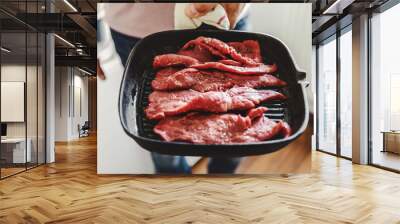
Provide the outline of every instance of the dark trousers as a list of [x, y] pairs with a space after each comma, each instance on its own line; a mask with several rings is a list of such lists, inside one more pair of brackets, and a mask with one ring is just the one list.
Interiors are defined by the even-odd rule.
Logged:
[[121, 61], [125, 68], [125, 65], [128, 58], [130, 52], [138, 41], [141, 40], [138, 38], [129, 36], [118, 32], [112, 29], [111, 30], [111, 35], [114, 42], [115, 47], [117, 52], [120, 57]]

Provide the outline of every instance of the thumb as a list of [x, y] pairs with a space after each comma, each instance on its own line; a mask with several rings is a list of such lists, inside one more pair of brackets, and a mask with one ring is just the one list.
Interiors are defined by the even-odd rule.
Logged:
[[196, 18], [204, 15], [211, 11], [216, 7], [217, 3], [190, 3], [185, 9], [185, 14], [190, 18]]
[[105, 80], [105, 76], [103, 71], [98, 60], [97, 61], [97, 75], [101, 80]]

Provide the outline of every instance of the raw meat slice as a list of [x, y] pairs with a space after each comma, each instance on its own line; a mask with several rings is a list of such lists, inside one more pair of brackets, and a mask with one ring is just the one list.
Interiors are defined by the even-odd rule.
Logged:
[[237, 66], [237, 62], [230, 60], [222, 60], [219, 62], [209, 62], [201, 63], [196, 59], [189, 56], [184, 55], [172, 54], [166, 54], [160, 55], [155, 57], [153, 63], [153, 68], [160, 68], [174, 66], [182, 66], [205, 70], [209, 69], [213, 69], [230, 72], [242, 75], [256, 75], [264, 73], [272, 73], [276, 71], [277, 67], [275, 64], [269, 65], [260, 64], [254, 67], [247, 67]]
[[253, 59], [256, 62], [262, 63], [262, 59], [261, 52], [259, 42], [254, 40], [246, 40], [242, 42], [231, 42], [227, 43], [228, 45], [232, 47], [242, 55], [249, 58]]
[[200, 62], [216, 61], [215, 60], [215, 58], [208, 50], [203, 47], [199, 45], [197, 45], [192, 48], [192, 49], [181, 50], [176, 54], [182, 55], [189, 56], [196, 59]]
[[[204, 62], [215, 61], [216, 59], [227, 58], [218, 51], [211, 47], [203, 43], [198, 44], [189, 49], [180, 50], [177, 54], [189, 56], [194, 58], [200, 61], [200, 62]], [[257, 62], [261, 63], [262, 61], [261, 53], [260, 48], [258, 41], [252, 40], [246, 40], [242, 42], [230, 42], [226, 44], [233, 47], [237, 51], [244, 56], [252, 59]], [[242, 63], [229, 59], [223, 59], [219, 62], [226, 64], [240, 66]]]
[[166, 91], [167, 90], [175, 90], [192, 89], [200, 92], [217, 91], [224, 91], [234, 86], [243, 87], [260, 88], [258, 87], [285, 86], [287, 83], [271, 75], [267, 74], [251, 76], [236, 75], [228, 72], [212, 71], [202, 71], [192, 68], [187, 68], [179, 71], [173, 68], [167, 68], [161, 70], [157, 73], [155, 78], [152, 82], [152, 86], [154, 90]]
[[291, 127], [290, 127], [288, 123], [284, 122], [281, 124], [283, 125], [282, 134], [285, 138], [290, 136], [292, 133]]
[[195, 48], [195, 46], [199, 46], [203, 48], [204, 49], [205, 49], [212, 55], [220, 59], [226, 59], [226, 57], [223, 53], [219, 52], [216, 48], [215, 50], [212, 46], [207, 45], [207, 44], [202, 42], [198, 42], [197, 45], [193, 45]]
[[264, 112], [268, 111], [268, 108], [264, 107], [258, 107], [256, 108], [250, 109], [247, 114], [247, 116], [248, 116], [252, 119], [263, 116]]
[[189, 50], [194, 49], [197, 47], [199, 47], [205, 50], [215, 57], [219, 58], [220, 59], [226, 59], [226, 56], [222, 53], [216, 49], [202, 41], [196, 41], [196, 39], [188, 42], [181, 48], [181, 51]]
[[167, 68], [160, 69], [156, 74], [156, 78], [159, 77], [163, 77], [163, 78], [171, 76], [177, 72], [181, 70], [181, 69], [174, 67], [165, 67]]
[[223, 56], [228, 55], [233, 59], [247, 66], [257, 66], [259, 63], [252, 59], [253, 58], [246, 57], [237, 52], [234, 48], [223, 42], [217, 39], [213, 38], [201, 36], [197, 38], [186, 43], [182, 48], [184, 50], [197, 45], [204, 46], [208, 46], [211, 48], [208, 48], [212, 54], [219, 56]]
[[[157, 56], [154, 58], [153, 67], [158, 68], [173, 66], [178, 66], [191, 67], [204, 70], [205, 69], [213, 69], [230, 72], [243, 75], [252, 75], [266, 73], [274, 73], [277, 69], [276, 64], [271, 65], [267, 65], [260, 63], [262, 60], [260, 52], [260, 47], [258, 42], [253, 40], [248, 40], [241, 42], [233, 42], [229, 43], [231, 46], [223, 42], [213, 38], [199, 37], [197, 39], [190, 41], [176, 54], [166, 54]], [[215, 62], [213, 55], [217, 55], [220, 60]], [[227, 59], [223, 54], [230, 55], [233, 59]], [[234, 49], [236, 48], [240, 52], [250, 57], [243, 56]]]
[[263, 116], [263, 113], [268, 109], [264, 107], [258, 107], [260, 108], [251, 109], [245, 117], [235, 114], [213, 114], [191, 113], [181, 117], [169, 117], [160, 121], [154, 128], [154, 132], [161, 136], [165, 141], [181, 141], [194, 143], [213, 144], [243, 143], [264, 141], [281, 135], [285, 138], [291, 135], [291, 131], [289, 125], [282, 121], [275, 122]]
[[206, 63], [198, 64], [194, 64], [189, 67], [200, 69], [216, 69], [218, 70], [230, 72], [242, 75], [251, 75], [267, 73], [274, 73], [277, 69], [277, 68], [276, 64], [270, 65], [259, 64], [258, 66], [254, 67], [245, 67], [229, 65], [218, 62], [204, 62]]
[[196, 59], [188, 56], [175, 54], [162, 54], [164, 55], [159, 55], [154, 58], [153, 65], [154, 68], [168, 67], [171, 66], [184, 65], [182, 66], [188, 67], [192, 65], [197, 64], [200, 62]]
[[217, 61], [219, 62], [227, 65], [240, 66], [241, 66], [241, 63], [230, 59], [226, 59], [222, 60]]
[[149, 119], [161, 119], [167, 116], [171, 116], [184, 113], [191, 111], [196, 111], [219, 112], [219, 113], [226, 112], [230, 110], [244, 110], [253, 108], [262, 102], [272, 100], [283, 100], [287, 98], [283, 94], [270, 90], [257, 90], [246, 87], [235, 87], [225, 92], [213, 91], [203, 93], [192, 90], [187, 90], [171, 92], [155, 91], [150, 94], [148, 107], [145, 109], [146, 115]]
[[172, 90], [179, 90], [192, 89], [200, 92], [215, 91], [221, 90], [222, 91], [226, 90], [232, 87], [234, 84], [229, 77], [221, 73], [221, 74], [210, 75], [193, 68], [187, 68], [176, 72], [168, 68], [161, 70], [157, 73], [155, 78], [151, 84], [153, 89], [161, 91]]

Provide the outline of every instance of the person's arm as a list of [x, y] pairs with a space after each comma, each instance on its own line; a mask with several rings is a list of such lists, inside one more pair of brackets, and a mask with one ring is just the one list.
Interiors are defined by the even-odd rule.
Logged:
[[213, 10], [214, 10], [217, 5], [217, 4], [221, 4], [224, 8], [227, 14], [229, 22], [231, 27], [229, 28], [233, 28], [236, 24], [238, 18], [240, 14], [243, 10], [245, 6], [246, 3], [190, 3], [185, 10], [185, 13], [188, 17], [193, 18], [197, 18], [203, 16], [209, 12]]
[[100, 65], [99, 60], [97, 60], [97, 77], [102, 80], [105, 80], [105, 76], [103, 71]]

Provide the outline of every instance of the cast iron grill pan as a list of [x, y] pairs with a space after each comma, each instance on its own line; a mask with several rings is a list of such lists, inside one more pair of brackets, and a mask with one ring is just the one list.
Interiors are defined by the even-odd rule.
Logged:
[[[270, 153], [278, 150], [298, 138], [305, 130], [308, 120], [308, 107], [305, 92], [306, 83], [301, 81], [305, 78], [305, 73], [300, 71], [296, 67], [288, 49], [281, 41], [268, 35], [236, 31], [206, 30], [181, 30], [177, 31], [166, 31], [150, 35], [141, 40], [131, 51], [126, 65], [120, 89], [119, 102], [119, 112], [121, 123], [126, 133], [145, 149], [150, 151], [164, 154], [188, 156], [208, 156], [215, 157], [222, 156], [231, 157], [257, 155]], [[250, 39], [259, 41], [264, 64], [276, 63], [279, 67], [275, 75], [289, 84], [283, 88], [269, 88], [284, 94], [289, 98], [284, 101], [270, 101], [259, 105], [268, 107], [270, 109], [263, 115], [274, 120], [284, 119], [291, 126], [293, 134], [287, 139], [274, 139], [262, 142], [235, 144], [196, 144], [180, 142], [166, 142], [153, 132], [153, 128], [158, 121], [147, 120], [143, 109], [148, 105], [148, 96], [152, 92], [151, 83], [157, 71], [152, 68], [153, 58], [158, 55], [177, 52], [185, 43], [200, 36], [217, 38], [225, 42], [246, 40]]]

